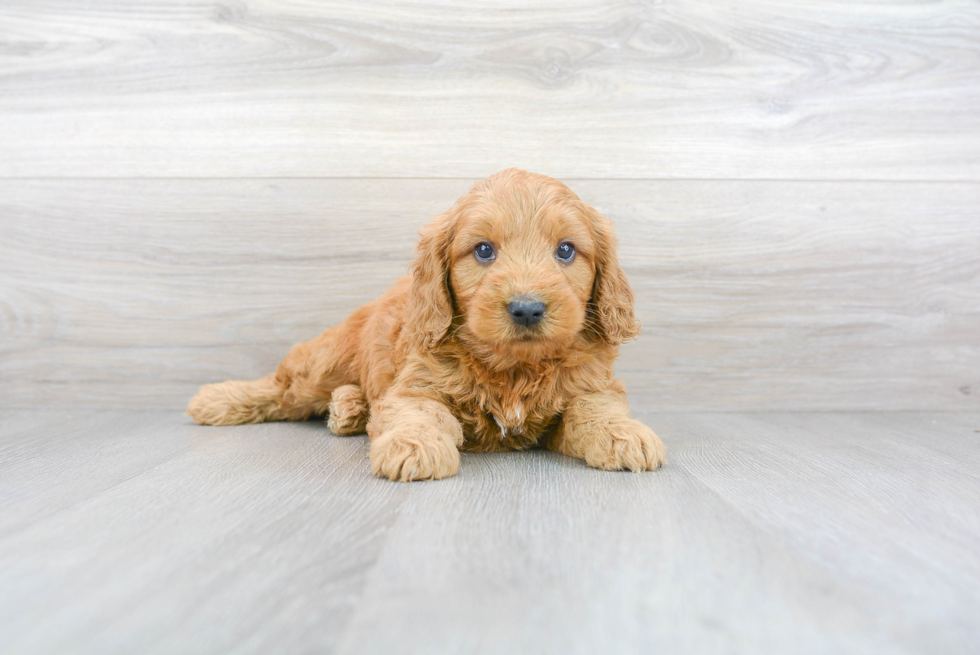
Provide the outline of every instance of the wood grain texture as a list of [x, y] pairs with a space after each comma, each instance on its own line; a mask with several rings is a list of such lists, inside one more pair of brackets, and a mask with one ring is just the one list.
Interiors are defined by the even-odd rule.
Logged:
[[970, 469], [936, 453], [932, 442], [949, 440], [977, 453], [976, 417], [933, 417], [895, 438], [893, 428], [906, 424], [907, 414], [864, 417], [851, 415], [648, 415], [643, 418], [664, 437], [672, 460], [660, 475], [607, 475], [555, 455], [539, 453], [465, 459], [460, 477], [446, 482], [453, 490], [421, 485], [406, 502], [338, 652], [552, 652], [561, 653], [736, 652], [970, 652], [980, 644], [980, 560], [973, 545], [980, 539], [980, 524], [973, 509], [980, 498], [980, 482]]
[[168, 2], [5, 0], [0, 12], [0, 177], [211, 177], [216, 176], [481, 177], [513, 165], [561, 177], [642, 178], [977, 180], [980, 175], [980, 84], [977, 73], [980, 8], [975, 2], [750, 2], [664, 1], [425, 2], [205, 1]]
[[[635, 291], [644, 334], [625, 348], [618, 365], [637, 407], [688, 409], [977, 409], [980, 395], [980, 184], [576, 181], [568, 183], [616, 222], [622, 259]], [[469, 184], [459, 180], [52, 180], [0, 182], [0, 329], [0, 392], [8, 406], [45, 404], [181, 408], [200, 383], [233, 378], [255, 378], [270, 372], [294, 342], [310, 339], [389, 287], [411, 260], [418, 227], [451, 204]]]
[[980, 646], [980, 520], [975, 509], [980, 501], [980, 413], [645, 414], [641, 417], [664, 437], [671, 462], [657, 474], [606, 473], [546, 451], [464, 456], [459, 477], [433, 483], [395, 484], [370, 477], [366, 438], [333, 438], [320, 422], [204, 429], [172, 411], [16, 412], [0, 412], [0, 640], [6, 653], [372, 653], [376, 652], [559, 653], [975, 653]]
[[[385, 541], [385, 535], [409, 489], [371, 478], [363, 440], [325, 439], [323, 424], [285, 424], [233, 431], [200, 430], [178, 414], [128, 412], [78, 416], [47, 413], [32, 431], [0, 439], [0, 634], [4, 653], [186, 653], [243, 652], [284, 653], [332, 651], [363, 587], [363, 578]], [[44, 424], [57, 416], [61, 425]]]
[[[5, 653], [593, 653], [977, 653], [980, 634], [980, 203], [980, 6], [975, 2], [633, 2], [312, 1], [4, 0], [0, 13], [0, 649]], [[451, 204], [472, 181], [511, 165], [557, 176], [615, 221], [645, 331], [618, 362], [637, 414], [664, 438], [671, 462], [658, 474], [608, 474], [545, 451], [464, 457], [460, 476], [435, 483], [396, 485], [370, 477], [365, 438], [333, 438], [320, 422], [203, 429], [179, 413], [201, 382], [265, 375], [294, 342], [311, 338], [381, 292], [407, 268], [419, 226]], [[967, 410], [956, 413], [758, 413], [834, 409]]]

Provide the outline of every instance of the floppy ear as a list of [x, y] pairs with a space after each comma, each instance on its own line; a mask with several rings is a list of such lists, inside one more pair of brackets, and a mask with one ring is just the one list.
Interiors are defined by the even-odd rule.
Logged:
[[417, 347], [428, 349], [436, 346], [445, 336], [450, 326], [453, 313], [449, 284], [449, 252], [456, 221], [453, 211], [436, 218], [422, 230], [417, 250], [417, 256], [411, 268], [413, 281], [406, 320], [406, 329]]
[[628, 281], [617, 260], [616, 251], [617, 244], [613, 231], [611, 222], [593, 209], [589, 207], [588, 217], [591, 221], [594, 241], [596, 246], [595, 263], [596, 270], [592, 297], [589, 308], [590, 317], [598, 337], [602, 340], [614, 345], [618, 345], [636, 337], [640, 332], [640, 325], [634, 314], [634, 296]]

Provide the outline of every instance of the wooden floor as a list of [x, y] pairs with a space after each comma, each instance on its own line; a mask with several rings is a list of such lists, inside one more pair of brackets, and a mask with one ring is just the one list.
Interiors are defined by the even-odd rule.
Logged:
[[404, 486], [370, 477], [366, 437], [336, 438], [319, 422], [219, 428], [198, 427], [176, 412], [101, 412], [7, 411], [0, 414], [0, 641], [4, 653], [563, 653], [729, 652], [760, 653], [858, 652], [977, 653], [980, 645], [980, 413], [753, 413], [643, 415], [669, 445], [670, 463], [657, 474], [604, 473], [546, 451], [496, 455], [465, 455], [458, 478]]
[[[980, 3], [959, 1], [806, 2], [680, 0], [316, 1], [306, 0], [4, 0], [0, 5], [0, 654], [277, 653], [979, 653], [980, 626]], [[293, 343], [312, 338], [382, 292], [408, 268], [422, 223], [449, 208], [472, 182], [510, 166], [557, 176], [614, 222], [644, 331], [616, 363], [635, 409], [665, 439], [671, 462], [658, 474], [608, 474], [547, 452], [465, 457], [457, 479], [405, 486], [370, 477], [365, 438], [334, 438], [318, 423], [203, 429], [180, 413], [199, 384], [269, 374]]]

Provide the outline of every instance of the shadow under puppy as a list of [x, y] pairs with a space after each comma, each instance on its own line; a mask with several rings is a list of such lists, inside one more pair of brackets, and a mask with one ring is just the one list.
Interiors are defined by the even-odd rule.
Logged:
[[412, 270], [391, 289], [312, 341], [294, 346], [275, 373], [256, 381], [231, 381], [203, 386], [187, 407], [189, 415], [199, 424], [226, 425], [278, 420], [301, 420], [328, 413], [330, 430], [340, 435], [369, 433], [371, 462], [375, 474], [401, 481], [444, 478], [458, 473], [460, 450], [480, 452], [526, 449], [539, 443], [602, 469], [655, 470], [665, 462], [665, 447], [652, 430], [630, 417], [625, 388], [612, 374], [619, 345], [639, 334], [630, 286], [618, 264], [611, 223], [558, 180], [510, 168], [474, 185], [447, 213], [434, 219], [422, 232]]

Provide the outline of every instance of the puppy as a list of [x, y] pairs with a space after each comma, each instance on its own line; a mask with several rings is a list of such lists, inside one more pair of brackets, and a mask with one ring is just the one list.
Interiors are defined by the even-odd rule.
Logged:
[[338, 436], [368, 432], [373, 473], [397, 481], [446, 478], [458, 472], [461, 451], [484, 452], [526, 449], [539, 444], [602, 469], [655, 470], [665, 462], [665, 447], [652, 430], [630, 417], [625, 388], [612, 372], [619, 345], [639, 334], [631, 288], [615, 257], [615, 240], [610, 222], [556, 179], [510, 168], [474, 185], [448, 212], [436, 218], [423, 230], [412, 270], [386, 293], [312, 341], [294, 346], [275, 373], [256, 381], [233, 381], [202, 386], [186, 411], [199, 424], [228, 425], [329, 415], [328, 426]]

